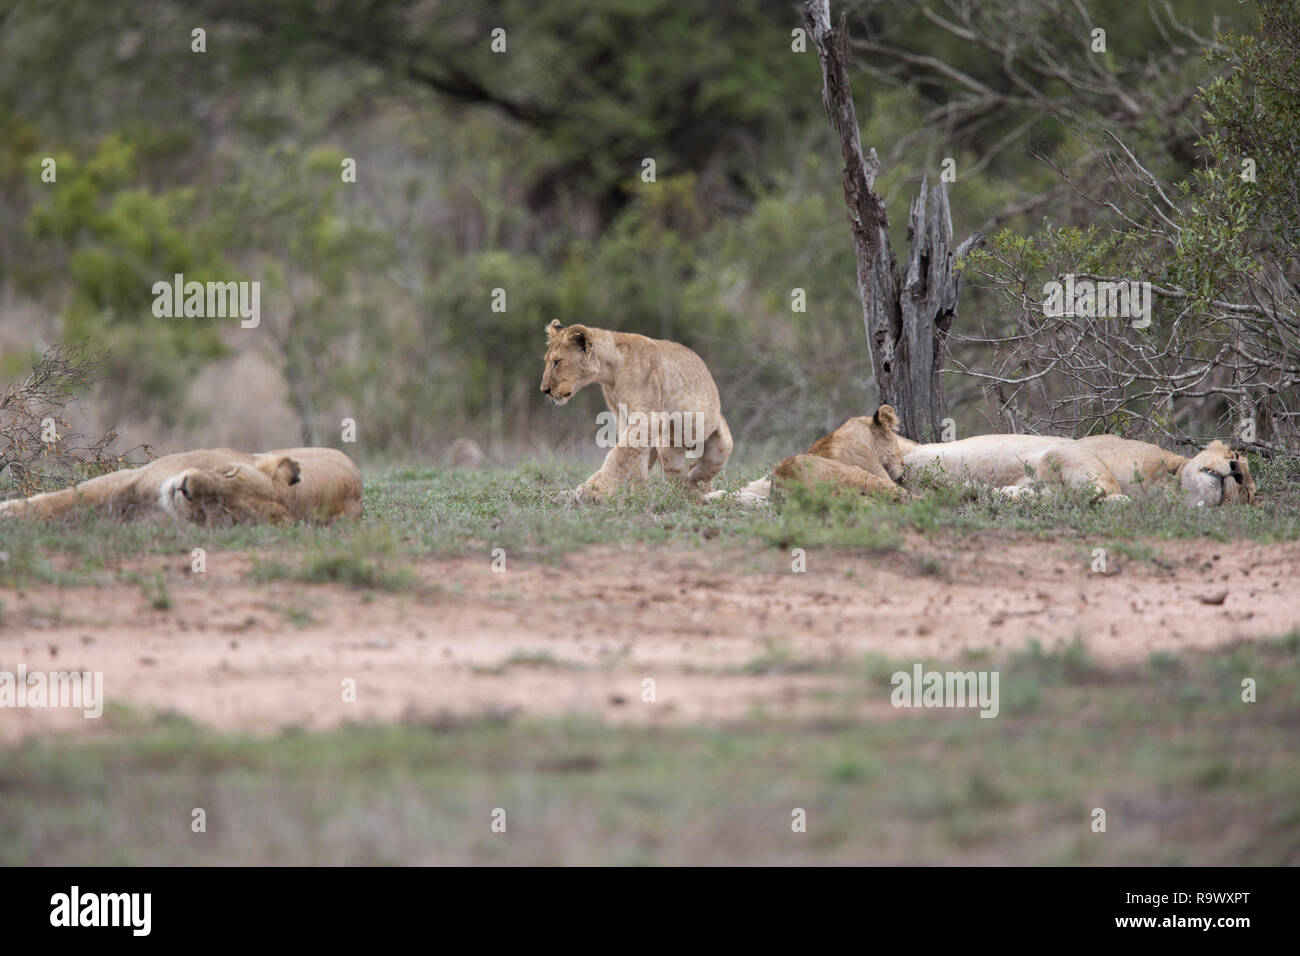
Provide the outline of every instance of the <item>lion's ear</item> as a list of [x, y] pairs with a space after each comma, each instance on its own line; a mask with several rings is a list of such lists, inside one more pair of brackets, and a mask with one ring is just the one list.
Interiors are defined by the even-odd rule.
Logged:
[[591, 346], [591, 337], [589, 331], [586, 327], [579, 325], [573, 325], [568, 327], [565, 331], [571, 343], [584, 351], [589, 351]]
[[287, 486], [298, 483], [301, 479], [301, 471], [299, 463], [294, 459], [287, 456], [279, 456], [273, 457], [261, 454], [255, 461], [255, 466], [275, 482], [282, 482]]
[[893, 432], [898, 428], [900, 421], [894, 409], [889, 404], [882, 404], [876, 411], [873, 417], [875, 423], [889, 432]]
[[548, 341], [554, 338], [563, 331], [563, 327], [558, 319], [553, 319], [546, 327], [548, 337]]
[[301, 482], [301, 469], [299, 464], [294, 458], [284, 457], [278, 462], [273, 480], [279, 481], [283, 480], [286, 485], [293, 485]]

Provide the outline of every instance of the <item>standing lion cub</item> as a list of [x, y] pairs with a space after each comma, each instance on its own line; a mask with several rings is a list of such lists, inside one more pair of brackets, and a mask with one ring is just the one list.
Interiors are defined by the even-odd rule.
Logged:
[[704, 361], [693, 351], [678, 343], [579, 325], [563, 326], [555, 319], [547, 326], [548, 344], [540, 389], [560, 406], [587, 384], [600, 383], [609, 411], [608, 427], [602, 427], [598, 441], [611, 447], [601, 468], [577, 489], [579, 499], [605, 497], [625, 483], [645, 478], [657, 460], [666, 474], [705, 490], [727, 462], [734, 444], [727, 424], [721, 413], [718, 389]]

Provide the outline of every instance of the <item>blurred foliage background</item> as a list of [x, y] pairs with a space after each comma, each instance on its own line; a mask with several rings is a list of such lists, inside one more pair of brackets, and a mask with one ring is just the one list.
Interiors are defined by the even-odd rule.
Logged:
[[[822, 110], [816, 52], [792, 50], [800, 12], [789, 0], [473, 0], [0, 0], [0, 382], [21, 376], [51, 343], [77, 341], [108, 354], [107, 377], [81, 408], [96, 428], [115, 426], [128, 444], [149, 440], [160, 450], [219, 443], [258, 449], [308, 440], [337, 444], [341, 419], [355, 418], [361, 459], [436, 457], [453, 437], [472, 436], [497, 458], [591, 452], [598, 389], [557, 411], [538, 393], [545, 323], [553, 318], [677, 339], [696, 349], [714, 370], [742, 457], [786, 453], [876, 403], [842, 198], [838, 147]], [[1205, 34], [1255, 28], [1255, 10], [1234, 0], [1181, 0], [1167, 4], [1088, 0], [1087, 11], [1108, 30], [1107, 70], [1150, 102], [1131, 110], [1111, 91], [1030, 76], [1040, 96], [1025, 96], [987, 47], [935, 26], [943, 4], [843, 2], [861, 66], [853, 82], [864, 143], [880, 151], [896, 251], [906, 254], [906, 203], [953, 156], [959, 177], [949, 186], [957, 234], [1002, 227], [1020, 235], [1096, 223], [1097, 213], [1061, 191], [1053, 165], [1074, 163], [1087, 148], [1074, 129], [1118, 128], [1152, 171], [1177, 181], [1204, 163], [1196, 89], [1227, 69], [1169, 30], [1169, 16]], [[180, 272], [189, 280], [261, 281], [261, 327], [241, 330], [237, 320], [154, 318], [151, 286]], [[1044, 0], [1017, 14], [1021, 26], [1067, 48], [1074, 43], [1073, 5]], [[996, 297], [974, 285], [967, 293], [957, 325], [996, 331], [1004, 322]], [[982, 428], [979, 385], [954, 377], [948, 400], [964, 432]], [[793, 289], [806, 290], [806, 312], [791, 310]], [[356, 183], [342, 181], [344, 159], [355, 159]], [[505, 53], [491, 50], [495, 28], [505, 29]], [[56, 182], [42, 181], [44, 159], [55, 160]], [[655, 160], [656, 181], [642, 181], [644, 159]], [[505, 290], [506, 311], [493, 311], [493, 289]], [[206, 53], [193, 50], [196, 27], [205, 30]]]

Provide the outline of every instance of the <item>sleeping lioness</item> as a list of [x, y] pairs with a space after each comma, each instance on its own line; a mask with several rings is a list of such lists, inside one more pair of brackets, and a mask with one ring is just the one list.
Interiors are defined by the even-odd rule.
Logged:
[[657, 460], [666, 474], [705, 490], [727, 462], [734, 444], [727, 424], [721, 413], [718, 389], [704, 361], [693, 351], [678, 343], [580, 325], [564, 327], [555, 319], [546, 328], [548, 339], [541, 390], [560, 406], [587, 384], [599, 383], [616, 427], [610, 430], [610, 449], [601, 468], [577, 489], [577, 498], [605, 497], [622, 485], [645, 478]]
[[956, 480], [991, 486], [1012, 497], [1033, 492], [1034, 485], [1091, 488], [1100, 498], [1123, 502], [1144, 489], [1175, 483], [1183, 500], [1189, 505], [1214, 507], [1238, 502], [1253, 503], [1256, 488], [1245, 458], [1216, 439], [1190, 459], [1151, 444], [1103, 434], [1081, 439], [1032, 435], [983, 435], [951, 442], [920, 444], [901, 438], [906, 474], [913, 475], [925, 471]]
[[[992, 487], [1010, 497], [1033, 493], [1035, 486], [1089, 488], [1103, 500], [1125, 501], [1145, 490], [1174, 484], [1187, 505], [1215, 507], [1226, 504], [1254, 502], [1256, 487], [1245, 457], [1216, 440], [1189, 459], [1148, 443], [1103, 434], [1082, 439], [1029, 435], [983, 435], [952, 442], [920, 444], [894, 434], [898, 419], [892, 407], [883, 404], [872, 418], [854, 418], [814, 444], [808, 454], [786, 459], [775, 469], [776, 480], [798, 480], [807, 485], [822, 482], [865, 493], [881, 492], [902, 500], [910, 494], [903, 488], [923, 472], [944, 478]], [[761, 478], [735, 493], [740, 502], [761, 505], [768, 501], [772, 481]], [[725, 492], [715, 492], [710, 498], [724, 497]]]
[[254, 454], [223, 448], [194, 450], [163, 456], [137, 468], [124, 469], [78, 483], [73, 487], [28, 498], [0, 502], [0, 517], [45, 519], [65, 514], [85, 505], [104, 515], [131, 519], [166, 514], [199, 524], [230, 523], [280, 523], [299, 520], [330, 521], [339, 516], [358, 517], [363, 507], [360, 471], [346, 454], [331, 448], [297, 448]]

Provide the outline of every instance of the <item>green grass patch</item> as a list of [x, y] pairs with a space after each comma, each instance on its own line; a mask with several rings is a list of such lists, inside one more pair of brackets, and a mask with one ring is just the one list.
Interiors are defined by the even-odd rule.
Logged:
[[[444, 720], [259, 738], [208, 732], [172, 714], [150, 719], [119, 707], [108, 708], [103, 737], [90, 741], [35, 741], [7, 752], [0, 764], [0, 865], [497, 863], [501, 864], [904, 863], [1293, 865], [1300, 861], [1299, 753], [1292, 744], [1300, 715], [1300, 635], [1281, 640], [1156, 660], [1115, 673], [1098, 670], [1081, 647], [1033, 648], [1000, 658], [983, 655], [977, 666], [999, 668], [1004, 682], [1033, 679], [1039, 695], [1035, 706], [983, 720], [972, 711], [901, 711], [870, 719], [850, 716], [802, 721], [765, 716], [723, 727], [608, 725], [589, 720]], [[844, 678], [862, 695], [887, 697], [888, 672], [908, 665], [874, 658]], [[1099, 806], [1107, 811], [1107, 833], [1091, 832], [1091, 812]], [[1242, 702], [1241, 681], [1258, 679], [1258, 702]], [[208, 832], [190, 832], [192, 810], [207, 810]], [[807, 811], [808, 833], [790, 831], [795, 807]], [[495, 808], [506, 811], [507, 833], [490, 830]]]
[[331, 542], [314, 541], [302, 557], [288, 561], [277, 559], [256, 561], [248, 576], [256, 581], [294, 580], [309, 583], [337, 583], [360, 589], [394, 591], [401, 591], [413, 585], [414, 577], [411, 568], [401, 562], [406, 550], [401, 539], [385, 526], [367, 526]]
[[[731, 501], [698, 502], [690, 492], [656, 474], [650, 481], [599, 504], [573, 505], [566, 494], [584, 478], [591, 466], [569, 463], [533, 463], [480, 470], [405, 468], [366, 476], [365, 517], [332, 525], [254, 526], [208, 529], [160, 521], [124, 523], [83, 513], [46, 523], [5, 522], [0, 588], [45, 583], [64, 585], [96, 583], [113, 560], [155, 553], [188, 557], [193, 548], [255, 551], [262, 556], [258, 577], [335, 582], [387, 591], [409, 586], [401, 567], [406, 556], [480, 554], [486, 558], [498, 547], [508, 556], [557, 557], [590, 545], [617, 543], [684, 546], [757, 545], [781, 549], [837, 548], [871, 553], [898, 551], [907, 534], [950, 535], [992, 529], [1089, 539], [1136, 560], [1155, 560], [1152, 547], [1136, 539], [1198, 538], [1276, 541], [1300, 538], [1300, 482], [1281, 463], [1252, 463], [1264, 491], [1259, 507], [1187, 508], [1171, 494], [1147, 494], [1126, 505], [1096, 504], [1087, 493], [1066, 492], [1009, 501], [988, 490], [918, 483], [923, 499], [907, 503], [797, 488], [777, 495], [771, 508], [751, 509]], [[763, 474], [762, 466], [734, 467], [722, 486], [732, 490]]]

